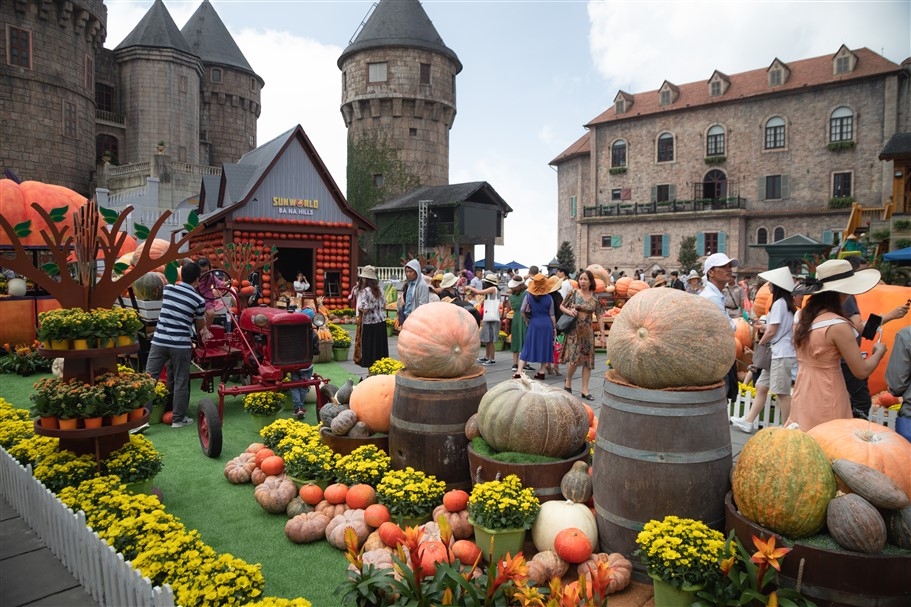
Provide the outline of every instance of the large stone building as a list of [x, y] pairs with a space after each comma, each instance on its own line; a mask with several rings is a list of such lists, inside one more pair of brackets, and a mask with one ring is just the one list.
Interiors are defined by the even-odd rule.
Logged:
[[[95, 172], [108, 155], [115, 165], [146, 166], [135, 184], [126, 179], [112, 189], [145, 187], [145, 177], [152, 176], [165, 187], [180, 173], [195, 175], [176, 197], [181, 198], [198, 187], [203, 168], [234, 162], [256, 146], [256, 120], [260, 113], [260, 92], [264, 82], [252, 69], [209, 2], [204, 0], [181, 31], [176, 25], [161, 0], [156, 0], [144, 17], [115, 50], [104, 49], [107, 11], [102, 0], [48, 1], [22, 0], [0, 3], [0, 128], [0, 166], [13, 170], [20, 178], [63, 184], [87, 196], [92, 194], [100, 176]], [[157, 153], [171, 162], [149, 159]], [[165, 169], [155, 175], [149, 164]], [[116, 181], [118, 170], [111, 170], [108, 177]]]
[[619, 91], [612, 106], [585, 125], [589, 131], [550, 163], [558, 169], [558, 240], [573, 243], [580, 264], [598, 263], [628, 270], [653, 267], [676, 268], [682, 239], [695, 236], [698, 256], [720, 251], [740, 259], [747, 273], [767, 269], [768, 259], [763, 246], [800, 233], [820, 242], [831, 242], [845, 227], [852, 202], [881, 207], [892, 194], [893, 165], [877, 158], [892, 134], [911, 131], [911, 96], [909, 92], [909, 62], [898, 65], [865, 48], [851, 50], [843, 46], [834, 54], [786, 63], [776, 58], [768, 67], [728, 76], [716, 70], [707, 80], [678, 85], [666, 80], [658, 90], [635, 94]]

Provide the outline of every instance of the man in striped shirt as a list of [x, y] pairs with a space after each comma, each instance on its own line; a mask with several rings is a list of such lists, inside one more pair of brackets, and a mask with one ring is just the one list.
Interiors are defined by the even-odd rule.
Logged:
[[181, 269], [181, 283], [173, 285], [169, 284], [164, 287], [162, 306], [153, 336], [146, 366], [146, 371], [157, 380], [163, 368], [166, 368], [169, 387], [173, 398], [173, 412], [172, 429], [192, 424], [194, 420], [187, 415], [189, 403], [189, 378], [192, 355], [192, 345], [193, 325], [198, 332], [205, 328], [205, 300], [196, 290], [201, 272], [200, 266], [195, 262], [186, 262]]

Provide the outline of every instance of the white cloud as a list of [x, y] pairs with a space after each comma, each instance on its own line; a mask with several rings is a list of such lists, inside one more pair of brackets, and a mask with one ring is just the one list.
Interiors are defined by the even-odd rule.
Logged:
[[843, 42], [850, 48], [866, 46], [899, 64], [909, 55], [911, 2], [773, 2], [728, 0], [724, 2], [590, 2], [588, 6], [590, 25], [590, 49], [598, 71], [618, 88], [633, 93], [655, 90], [666, 80], [679, 84], [707, 79], [715, 69], [730, 74], [769, 66], [776, 57], [787, 62], [836, 52]]

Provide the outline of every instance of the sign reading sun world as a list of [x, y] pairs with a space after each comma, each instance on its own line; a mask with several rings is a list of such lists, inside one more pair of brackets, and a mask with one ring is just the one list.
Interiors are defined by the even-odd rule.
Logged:
[[275, 196], [272, 200], [273, 209], [277, 209], [278, 214], [299, 215], [315, 215], [315, 210], [319, 209], [319, 201], [315, 199], [305, 199], [291, 198]]

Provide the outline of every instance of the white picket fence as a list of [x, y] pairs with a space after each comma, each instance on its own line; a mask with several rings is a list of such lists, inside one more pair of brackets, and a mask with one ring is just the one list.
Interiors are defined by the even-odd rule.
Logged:
[[[767, 397], [766, 403], [753, 426], [759, 429], [772, 426], [781, 426], [782, 422], [778, 408], [773, 406], [771, 397]], [[878, 406], [874, 406], [870, 408], [869, 421], [886, 426], [894, 431], [898, 412]], [[744, 417], [752, 405], [752, 394], [748, 391], [744, 394], [740, 394], [736, 401], [729, 401], [729, 417]]]
[[174, 596], [169, 586], [156, 587], [86, 525], [85, 515], [82, 511], [74, 513], [32, 475], [31, 467], [23, 467], [3, 449], [0, 449], [0, 491], [27, 524], [47, 546], [91, 596], [103, 607], [175, 607]]

